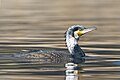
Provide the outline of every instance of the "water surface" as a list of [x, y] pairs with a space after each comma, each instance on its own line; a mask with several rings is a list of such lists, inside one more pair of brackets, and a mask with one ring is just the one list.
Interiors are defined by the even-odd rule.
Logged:
[[[57, 80], [94, 80], [119, 80], [120, 78], [120, 42], [120, 34], [119, 30], [120, 24], [120, 15], [119, 17], [120, 11], [120, 1], [118, 0], [105, 0], [107, 1], [101, 0], [86, 0], [88, 1], [83, 0], [79, 1], [80, 0], [65, 0], [67, 1], [61, 0], [58, 1], [54, 0], [18, 0], [0, 0], [1, 2], [0, 13], [0, 80]], [[79, 43], [86, 54], [85, 61], [84, 63], [80, 64], [80, 68], [79, 70], [75, 70], [73, 71], [75, 75], [66, 75], [66, 71], [67, 71], [65, 67], [66, 61], [59, 61], [46, 63], [45, 60], [42, 64], [40, 60], [32, 59], [32, 61], [26, 60], [22, 59], [24, 58], [15, 59], [3, 57], [2, 56], [6, 54], [7, 55], [11, 55], [15, 53], [18, 53], [22, 51], [33, 49], [46, 49], [63, 51], [67, 51], [65, 44], [64, 34], [68, 27], [74, 24], [78, 24], [88, 26], [96, 26], [97, 30], [85, 35], [81, 37]]]

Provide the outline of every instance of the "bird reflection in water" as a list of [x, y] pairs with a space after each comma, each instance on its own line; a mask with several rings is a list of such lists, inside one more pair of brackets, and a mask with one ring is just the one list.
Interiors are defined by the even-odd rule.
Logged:
[[78, 70], [66, 70], [66, 76], [65, 80], [79, 80], [79, 74]]
[[73, 63], [67, 63], [65, 64], [66, 70], [65, 72], [66, 74], [65, 80], [81, 80], [81, 76], [82, 77], [80, 74], [82, 73], [79, 73], [83, 71], [81, 66], [84, 62], [86, 60], [83, 61], [82, 59], [81, 63], [77, 64]]

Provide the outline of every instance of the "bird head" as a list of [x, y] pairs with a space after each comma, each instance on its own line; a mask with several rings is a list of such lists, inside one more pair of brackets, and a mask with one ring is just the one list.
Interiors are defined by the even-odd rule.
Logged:
[[78, 40], [79, 38], [80, 37], [85, 34], [96, 29], [96, 27], [91, 27], [87, 28], [87, 27], [80, 25], [75, 25], [71, 26], [68, 30], [69, 37], [70, 36], [71, 36]]

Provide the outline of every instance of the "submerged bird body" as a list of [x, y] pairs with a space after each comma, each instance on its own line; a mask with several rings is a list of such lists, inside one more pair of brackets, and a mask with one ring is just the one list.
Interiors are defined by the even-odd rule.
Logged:
[[56, 49], [52, 50], [54, 49], [47, 49], [41, 48], [43, 49], [38, 50], [40, 49], [34, 49], [30, 50], [32, 49], [28, 50], [30, 49], [22, 51], [14, 54], [13, 56], [15, 57], [13, 58], [21, 61], [29, 61], [33, 63], [45, 64], [48, 63], [55, 63], [53, 64], [58, 63], [65, 63], [69, 61], [69, 57], [70, 53], [69, 55], [67, 50], [60, 49], [62, 50]]

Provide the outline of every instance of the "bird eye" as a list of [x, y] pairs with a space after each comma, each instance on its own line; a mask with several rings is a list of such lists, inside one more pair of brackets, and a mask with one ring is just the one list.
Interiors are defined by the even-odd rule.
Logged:
[[84, 27], [79, 28], [80, 32], [81, 31], [85, 29], [87, 28]]
[[80, 28], [78, 29], [81, 31], [84, 29]]

